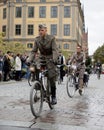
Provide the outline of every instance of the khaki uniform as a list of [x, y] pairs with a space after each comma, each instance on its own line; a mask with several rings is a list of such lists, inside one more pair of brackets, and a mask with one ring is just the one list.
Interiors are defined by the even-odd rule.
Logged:
[[71, 64], [74, 60], [76, 62], [76, 66], [79, 67], [77, 69], [79, 70], [79, 74], [80, 84], [80, 88], [84, 87], [83, 86], [83, 81], [85, 69], [85, 64], [80, 65], [82, 64], [79, 63], [83, 63], [84, 59], [85, 61], [84, 54], [82, 53], [78, 54], [76, 53], [71, 57], [70, 62]]
[[[56, 43], [55, 37], [51, 35], [49, 35], [47, 34], [44, 39], [39, 36], [35, 38], [34, 47], [32, 50], [30, 55], [28, 61], [31, 62], [34, 60], [35, 56], [35, 54], [38, 50], [38, 48], [40, 52], [40, 56], [42, 56], [46, 58], [46, 60], [50, 61], [49, 60], [49, 59], [53, 59], [53, 61], [57, 61], [59, 55], [58, 50]], [[49, 78], [52, 78], [56, 76], [56, 66], [51, 62], [48, 63], [49, 74]]]
[[[59, 54], [58, 52], [59, 52], [57, 47], [55, 37], [51, 35], [49, 35], [47, 34], [44, 38], [43, 40], [43, 38], [39, 36], [35, 38], [34, 46], [33, 50], [32, 50], [30, 55], [28, 61], [31, 62], [35, 59], [35, 54], [38, 50], [40, 51], [40, 55], [41, 57], [45, 57], [46, 60], [49, 61], [49, 59], [54, 59], [52, 60], [56, 62], [58, 58]], [[56, 70], [56, 66], [53, 64], [55, 63], [49, 62], [47, 66], [48, 70], [48, 78], [50, 79], [51, 85], [51, 91], [52, 97], [56, 97], [56, 82], [55, 84], [56, 80], [56, 74], [57, 76]]]

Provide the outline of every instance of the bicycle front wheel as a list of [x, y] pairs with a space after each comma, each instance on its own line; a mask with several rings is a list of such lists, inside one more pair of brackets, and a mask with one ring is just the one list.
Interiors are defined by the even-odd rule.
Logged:
[[40, 82], [39, 81], [35, 81], [33, 86], [31, 87], [30, 94], [30, 105], [31, 111], [34, 117], [35, 116], [36, 118], [39, 117], [42, 110], [43, 104], [43, 90]]
[[75, 84], [75, 80], [73, 76], [71, 75], [69, 75], [67, 79], [67, 82], [66, 87], [68, 96], [72, 98], [74, 96], [76, 89]]

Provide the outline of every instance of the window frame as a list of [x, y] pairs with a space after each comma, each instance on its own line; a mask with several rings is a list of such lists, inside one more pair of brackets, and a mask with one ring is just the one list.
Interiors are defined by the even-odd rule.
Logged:
[[[34, 6], [28, 6], [28, 18], [34, 18]], [[32, 8], [29, 10], [29, 8]], [[29, 11], [31, 11], [29, 12]], [[31, 10], [32, 9], [32, 10]], [[32, 13], [31, 13], [32, 12]]]
[[6, 19], [7, 17], [7, 9], [5, 8], [3, 8], [3, 19]]
[[[18, 6], [20, 7], [16, 7], [15, 12], [15, 17], [17, 18], [21, 18], [22, 16], [22, 7]], [[21, 10], [16, 10], [19, 9]], [[20, 13], [20, 14], [19, 15], [19, 13]]]
[[33, 43], [27, 43], [27, 48], [32, 49], [33, 47]]
[[69, 49], [69, 44], [67, 43], [64, 44], [64, 49]]
[[[64, 24], [64, 36], [70, 36], [70, 24]], [[68, 27], [69, 25], [69, 29]]]
[[[64, 18], [70, 18], [70, 14], [71, 14], [70, 10], [70, 6], [64, 6]], [[69, 9], [69, 10], [68, 11], [68, 9]], [[68, 12], [69, 12], [69, 13], [68, 14]]]
[[40, 0], [41, 3], [46, 2], [46, 0]]
[[[51, 35], [57, 35], [57, 28], [57, 24], [51, 24], [51, 31], [50, 29], [51, 33], [50, 31]], [[56, 28], [52, 28], [52, 26], [54, 27]], [[56, 29], [55, 31], [52, 30]], [[54, 32], [55, 32], [55, 33], [54, 34]]]
[[[56, 6], [51, 6], [51, 18], [57, 18], [58, 16], [58, 7]], [[54, 14], [55, 14], [55, 15], [54, 16]]]
[[23, 1], [21, 0], [16, 0], [16, 3], [21, 3]]
[[[20, 36], [21, 34], [21, 28], [22, 28], [21, 24], [16, 24], [15, 27], [15, 34], [16, 36]], [[16, 27], [17, 25], [18, 27], [19, 28]], [[17, 34], [17, 32], [18, 32], [18, 33]]]
[[39, 18], [46, 18], [46, 6], [40, 6], [39, 9]]
[[[7, 26], [5, 25], [3, 25], [2, 28], [2, 32], [6, 34], [4, 35], [6, 35]], [[4, 27], [5, 27], [5, 28], [4, 29]]]
[[[28, 24], [27, 27], [27, 33], [30, 37], [30, 35], [34, 35], [34, 25], [32, 24]], [[30, 29], [29, 27], [30, 25]], [[32, 28], [31, 29], [31, 27], [32, 27]]]

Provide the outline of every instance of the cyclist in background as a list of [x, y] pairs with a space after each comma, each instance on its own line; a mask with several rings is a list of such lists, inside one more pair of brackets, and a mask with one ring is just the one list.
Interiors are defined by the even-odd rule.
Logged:
[[95, 67], [96, 67], [96, 74], [98, 71], [100, 75], [102, 71], [102, 65], [100, 61], [101, 60], [98, 60]]
[[84, 74], [85, 70], [85, 66], [84, 61], [85, 63], [85, 57], [82, 51], [82, 47], [79, 45], [77, 45], [76, 51], [72, 56], [70, 59], [69, 63], [67, 64], [72, 64], [74, 61], [76, 64], [77, 69], [79, 72], [79, 94], [82, 95], [83, 83]]

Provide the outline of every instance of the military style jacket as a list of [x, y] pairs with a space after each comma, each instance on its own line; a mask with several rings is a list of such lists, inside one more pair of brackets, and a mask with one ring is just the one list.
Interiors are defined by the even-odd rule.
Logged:
[[[57, 49], [56, 41], [54, 36], [50, 35], [47, 34], [43, 40], [43, 38], [39, 36], [35, 38], [34, 47], [31, 52], [30, 56], [29, 57], [29, 61], [32, 62], [33, 61], [35, 57], [34, 58], [35, 53], [39, 50], [40, 54], [40, 56], [42, 56], [46, 58], [47, 59], [54, 59], [52, 60], [57, 61], [59, 54], [58, 47]], [[55, 71], [55, 67], [51, 62], [49, 65], [48, 63], [48, 68], [49, 68], [51, 72], [51, 70]], [[53, 73], [53, 71], [50, 75], [52, 76], [52, 73], [54, 75], [56, 72], [54, 72], [54, 74]]]
[[84, 63], [85, 59], [84, 54], [82, 52], [79, 54], [75, 53], [75, 55], [74, 53], [70, 60], [70, 62], [71, 64], [74, 60], [75, 62], [77, 66], [77, 67], [81, 68], [85, 68], [85, 64], [80, 64], [83, 63]]
[[49, 35], [47, 34], [43, 40], [40, 36], [39, 36], [35, 38], [34, 47], [31, 52], [30, 57], [29, 55], [29, 59], [31, 62], [34, 58], [35, 51], [36, 52], [37, 52], [39, 48], [40, 54], [40, 55], [45, 56], [48, 58], [52, 58], [54, 61], [57, 60], [58, 56], [59, 56], [58, 49], [56, 43], [55, 37], [51, 35]]

